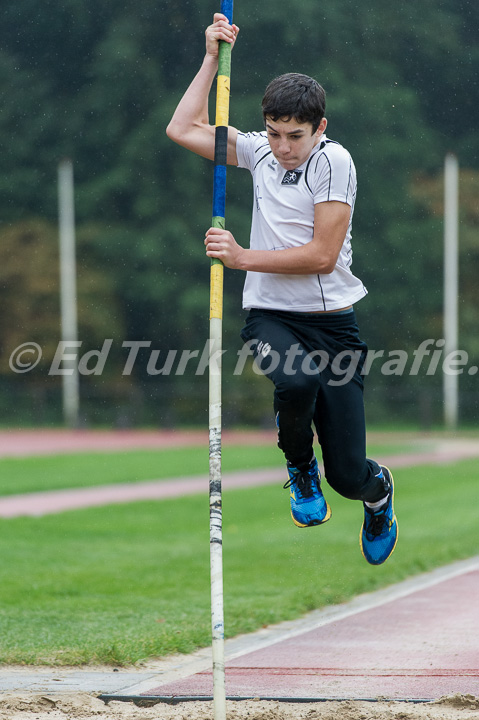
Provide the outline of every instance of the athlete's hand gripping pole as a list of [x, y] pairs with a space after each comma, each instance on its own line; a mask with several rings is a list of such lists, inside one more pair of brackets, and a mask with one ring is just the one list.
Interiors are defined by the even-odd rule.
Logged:
[[[212, 258], [210, 274], [210, 334], [209, 357], [209, 491], [210, 513], [210, 554], [213, 678], [214, 720], [225, 720], [226, 713], [224, 642], [223, 578], [222, 533], [221, 412], [221, 377], [223, 293], [223, 265], [220, 260]], [[227, 145], [229, 114], [230, 77], [231, 59], [231, 44], [220, 40], [219, 46], [216, 105], [214, 175], [212, 227], [225, 228], [225, 210]], [[226, 16], [232, 25], [233, 0], [221, 0], [221, 13]]]

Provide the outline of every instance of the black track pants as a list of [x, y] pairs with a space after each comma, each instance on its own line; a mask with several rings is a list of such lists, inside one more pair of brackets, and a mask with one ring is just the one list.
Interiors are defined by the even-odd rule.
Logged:
[[249, 313], [241, 337], [254, 353], [256, 363], [264, 374], [274, 383], [274, 407], [279, 433], [279, 445], [288, 461], [295, 467], [303, 468], [309, 464], [313, 453], [313, 424], [321, 447], [326, 480], [343, 497], [374, 502], [385, 496], [384, 484], [377, 476], [381, 469], [376, 462], [366, 458], [366, 436], [363, 397], [363, 379], [361, 372], [368, 347], [360, 339], [354, 311], [322, 314], [261, 310], [252, 309]]

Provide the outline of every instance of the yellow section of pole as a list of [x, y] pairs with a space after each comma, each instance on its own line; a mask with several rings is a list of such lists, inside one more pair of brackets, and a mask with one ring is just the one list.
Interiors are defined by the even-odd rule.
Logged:
[[224, 271], [223, 265], [221, 262], [211, 263], [210, 274], [210, 319], [215, 318], [222, 319], [223, 313], [223, 293]]

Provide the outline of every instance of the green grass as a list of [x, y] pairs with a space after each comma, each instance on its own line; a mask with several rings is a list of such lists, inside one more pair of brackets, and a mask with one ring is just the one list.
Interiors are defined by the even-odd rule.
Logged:
[[[68, 664], [97, 663], [124, 665], [177, 651], [187, 652], [210, 643], [208, 498], [194, 496], [176, 500], [96, 508], [37, 518], [22, 518], [0, 521], [0, 663]], [[479, 534], [477, 519], [479, 461], [470, 461], [448, 465], [395, 471], [400, 537], [395, 553], [383, 567], [369, 567], [360, 554], [358, 538], [362, 517], [361, 504], [345, 500], [325, 487], [333, 512], [332, 520], [321, 528], [299, 530], [289, 520], [288, 495], [277, 486], [224, 492], [224, 557], [225, 623], [227, 636], [252, 631], [264, 625], [301, 616], [305, 612], [399, 581], [416, 573], [477, 553]]]
[[[192, 446], [188, 447], [156, 450], [142, 450], [123, 452], [97, 452], [21, 458], [0, 458], [0, 495], [7, 495], [40, 491], [134, 482], [208, 473], [208, 446]], [[251, 470], [257, 468], [284, 466], [283, 456], [273, 442], [267, 445], [250, 446], [232, 445], [225, 448], [222, 465], [224, 472], [242, 469]], [[398, 452], [405, 449], [405, 445], [397, 446], [389, 442], [388, 445], [375, 447], [369, 452]]]
[[[21, 458], [0, 458], [0, 494], [5, 495], [39, 491], [133, 482], [208, 473], [208, 447], [187, 447], [156, 450], [142, 450], [123, 452], [97, 452]], [[282, 464], [281, 452], [272, 444], [268, 446], [252, 446], [247, 448], [236, 446], [229, 448], [223, 460], [224, 471], [238, 469], [251, 469]]]

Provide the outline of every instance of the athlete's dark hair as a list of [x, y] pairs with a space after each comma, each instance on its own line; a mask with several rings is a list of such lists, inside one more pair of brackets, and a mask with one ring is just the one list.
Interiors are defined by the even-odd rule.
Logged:
[[272, 80], [267, 87], [262, 102], [262, 109], [264, 121], [268, 115], [275, 122], [281, 118], [289, 120], [293, 118], [300, 123], [308, 122], [312, 123], [314, 133], [317, 129], [325, 113], [326, 98], [324, 89], [317, 81], [307, 75], [296, 73], [286, 73]]

